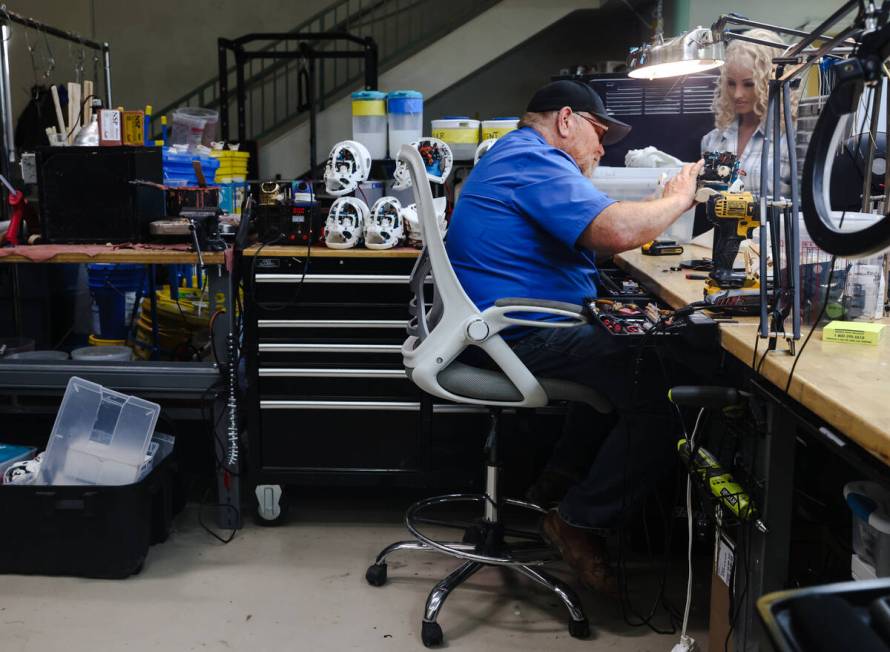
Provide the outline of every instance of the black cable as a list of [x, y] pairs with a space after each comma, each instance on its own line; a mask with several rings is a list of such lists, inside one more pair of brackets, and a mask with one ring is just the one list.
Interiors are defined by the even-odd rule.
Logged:
[[199, 524], [205, 531], [223, 544], [227, 544], [232, 541], [238, 531], [238, 528], [233, 529], [228, 536], [224, 538], [219, 535], [208, 527], [205, 523], [203, 517], [203, 512], [206, 506], [228, 509], [232, 511], [237, 519], [239, 515], [238, 511], [235, 506], [229, 504], [219, 503], [207, 503], [207, 499], [212, 487], [208, 487], [205, 491], [199, 506], [198, 517]]
[[802, 345], [795, 358], [788, 376], [784, 391], [787, 394], [790, 388], [796, 367], [808, 343], [819, 323], [823, 319], [830, 297], [831, 286], [833, 278], [836, 256], [832, 256], [831, 261], [831, 266], [828, 277], [825, 298], [819, 313], [811, 327]]
[[[824, 299], [820, 311], [812, 325], [800, 349], [796, 355], [785, 386], [785, 393], [788, 394], [796, 367], [807, 345], [815, 330], [824, 316], [829, 301], [836, 260], [836, 256], [832, 255], [830, 265], [831, 265], [827, 281], [827, 285]], [[841, 229], [845, 218], [846, 209], [842, 213], [838, 228]]]

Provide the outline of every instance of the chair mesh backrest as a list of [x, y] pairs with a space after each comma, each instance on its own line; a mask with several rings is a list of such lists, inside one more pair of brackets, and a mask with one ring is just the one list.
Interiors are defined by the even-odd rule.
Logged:
[[[405, 162], [410, 174], [424, 247], [414, 266], [410, 281], [410, 286], [413, 296], [410, 307], [411, 316], [408, 327], [408, 334], [417, 337], [421, 343], [440, 322], [446, 310], [459, 311], [465, 315], [480, 313], [476, 307], [463, 290], [449, 261], [433, 205], [433, 197], [421, 156], [414, 146], [403, 145], [398, 158]], [[426, 300], [424, 286], [429, 275], [433, 280], [433, 295], [431, 303]]]

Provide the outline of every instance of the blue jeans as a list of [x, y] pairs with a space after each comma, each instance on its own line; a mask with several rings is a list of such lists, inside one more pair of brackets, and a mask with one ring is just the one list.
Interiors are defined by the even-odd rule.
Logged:
[[[619, 419], [602, 415], [585, 405], [573, 405], [567, 418], [566, 427], [548, 467], [582, 479], [567, 492], [559, 507], [560, 516], [567, 522], [578, 527], [605, 529], [620, 527], [640, 504], [662, 474], [673, 467], [676, 459], [677, 426], [667, 396], [667, 387], [661, 370], [650, 351], [644, 352], [637, 367], [638, 342], [629, 344], [621, 337], [611, 335], [597, 325], [585, 325], [573, 328], [539, 329], [510, 343], [513, 350], [535, 375], [569, 380], [589, 386], [609, 399]], [[597, 424], [609, 419], [611, 429], [597, 428]]]

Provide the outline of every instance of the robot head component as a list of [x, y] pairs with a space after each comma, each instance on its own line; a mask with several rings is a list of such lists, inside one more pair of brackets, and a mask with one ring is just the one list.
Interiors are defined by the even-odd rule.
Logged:
[[364, 227], [369, 217], [369, 210], [366, 204], [359, 199], [351, 197], [340, 197], [332, 204], [325, 223], [324, 236], [326, 246], [335, 249], [346, 249], [354, 247], [361, 242]]
[[363, 144], [356, 141], [346, 140], [335, 144], [331, 151], [325, 167], [324, 178], [326, 190], [330, 194], [338, 197], [354, 191], [362, 181], [367, 180], [370, 173], [372, 159], [368, 150]]
[[475, 152], [474, 157], [474, 167], [479, 161], [497, 140], [496, 138], [490, 138], [482, 141], [478, 146]]
[[[425, 137], [410, 144], [416, 148], [421, 155], [430, 183], [443, 184], [450, 174], [453, 164], [453, 155], [451, 149], [444, 141], [431, 137]], [[410, 175], [406, 163], [398, 161], [394, 174], [395, 183], [392, 188], [399, 191], [412, 186]]]
[[372, 207], [370, 217], [366, 223], [364, 232], [365, 244], [369, 249], [387, 249], [397, 246], [404, 235], [403, 209], [398, 199], [390, 196], [385, 196], [378, 199]]

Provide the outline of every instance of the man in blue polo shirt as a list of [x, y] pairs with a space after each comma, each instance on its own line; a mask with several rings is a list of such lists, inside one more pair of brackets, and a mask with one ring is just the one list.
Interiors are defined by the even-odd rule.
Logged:
[[[502, 297], [536, 298], [582, 304], [584, 298], [596, 296], [596, 256], [628, 251], [655, 238], [692, 205], [696, 179], [702, 163], [688, 165], [668, 182], [662, 198], [639, 202], [617, 202], [595, 188], [590, 179], [607, 145], [620, 141], [631, 127], [609, 116], [594, 89], [579, 81], [563, 80], [547, 84], [532, 97], [518, 129], [500, 138], [482, 158], [465, 183], [450, 223], [446, 246], [453, 267], [467, 294], [482, 311]], [[617, 587], [608, 566], [603, 538], [604, 531], [621, 525], [627, 513], [642, 500], [658, 472], [673, 459], [675, 441], [650, 374], [635, 374], [633, 350], [602, 330], [584, 326], [570, 329], [516, 329], [502, 334], [523, 362], [537, 375], [563, 378], [591, 386], [607, 396], [620, 415], [619, 424], [580, 406], [574, 406], [552, 460], [529, 496], [544, 502], [564, 494], [557, 510], [549, 512], [542, 523], [543, 535], [556, 546], [588, 586], [613, 595]]]

